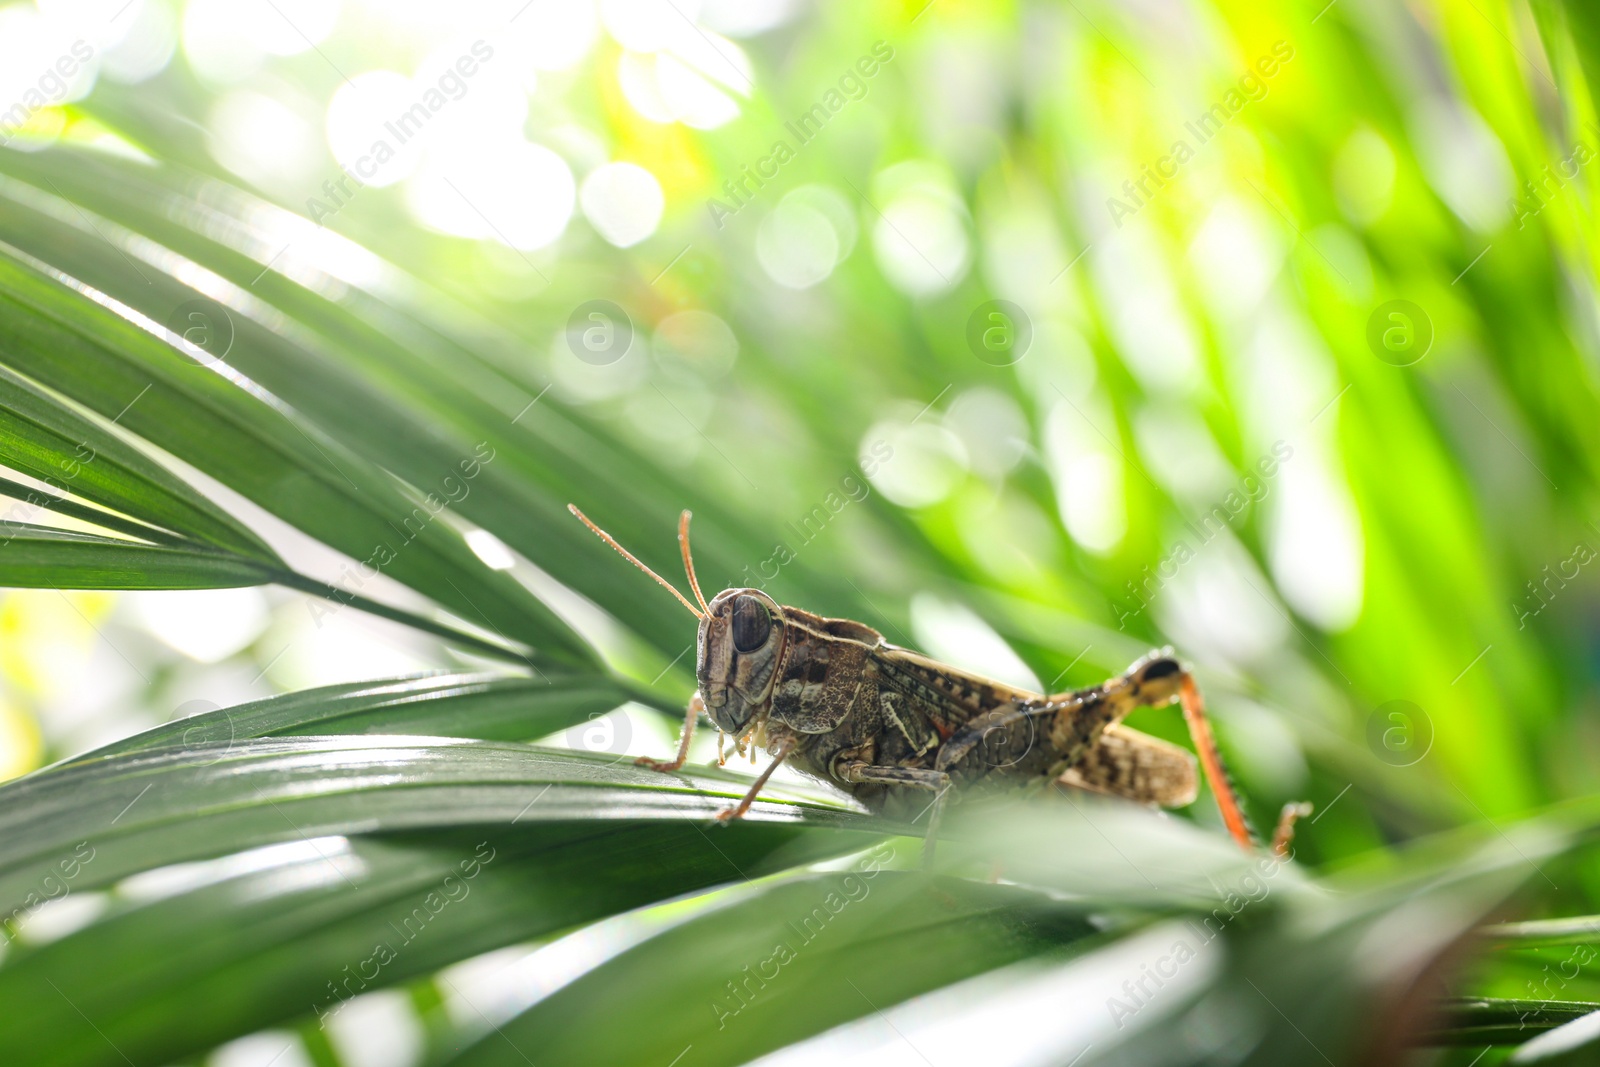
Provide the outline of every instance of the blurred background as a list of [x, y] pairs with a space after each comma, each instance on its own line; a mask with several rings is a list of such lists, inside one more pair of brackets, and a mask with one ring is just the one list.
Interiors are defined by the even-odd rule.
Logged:
[[[381, 291], [475, 352], [450, 383], [539, 443], [502, 461], [538, 484], [522, 542], [465, 505], [447, 517], [484, 566], [509, 573], [601, 650], [611, 668], [670, 700], [625, 706], [553, 741], [597, 752], [665, 754], [677, 733], [667, 707], [692, 691], [691, 618], [558, 510], [569, 498], [675, 581], [677, 509], [694, 508], [702, 586], [761, 585], [782, 603], [866, 621], [895, 642], [1042, 692], [1091, 685], [1166, 643], [1199, 668], [1227, 755], [1259, 825], [1290, 799], [1316, 803], [1297, 848], [1307, 863], [1336, 863], [1429, 830], [1496, 820], [1595, 791], [1600, 781], [1597, 359], [1595, 178], [1600, 132], [1586, 77], [1600, 60], [1600, 19], [1557, 0], [1323, 0], [1268, 6], [1231, 0], [844, 3], [803, 0], [460, 0], [452, 4], [336, 0], [41, 0], [0, 7], [0, 236], [31, 211], [111, 241], [137, 275], [142, 260], [300, 343], [297, 323], [180, 257], [45, 195], [59, 181], [93, 189], [103, 171], [51, 162], [59, 145], [161, 176], [151, 215], [223, 244], [333, 304]], [[478, 662], [414, 630], [273, 587], [185, 592], [0, 592], [0, 779], [159, 724], [291, 689]], [[425, 599], [181, 465], [305, 574], [421, 612]], [[266, 349], [230, 353], [235, 321], [199, 303], [176, 306], [164, 325], [332, 426], [341, 413]], [[339, 358], [421, 410], [444, 386], [362, 349], [354, 333]], [[1523, 996], [1546, 960], [1532, 952], [1484, 977], [1478, 989]], [[1593, 864], [1575, 864], [1564, 902], [1581, 912], [1600, 889]], [[1176, 709], [1140, 711], [1130, 724], [1181, 741]], [[642, 937], [648, 921], [626, 916], [585, 951]], [[1218, 826], [1209, 796], [1180, 817]], [[384, 431], [372, 448], [405, 453], [405, 434]], [[1597, 998], [1586, 976], [1562, 996]]]
[[[889, 638], [1057, 689], [1103, 676], [1145, 645], [1168, 642], [1257, 694], [1218, 708], [1242, 774], [1275, 797], [1310, 792], [1306, 753], [1352, 764], [1440, 814], [1509, 811], [1593, 786], [1594, 578], [1575, 554], [1592, 544], [1595, 341], [1588, 164], [1600, 147], [1576, 64], [1556, 62], [1525, 5], [1332, 3], [1322, 10], [1221, 3], [840, 5], [676, 2], [398, 4], [112, 0], [0, 7], [0, 93], [8, 149], [30, 152], [64, 137], [163, 157], [252, 186], [307, 221], [276, 216], [273, 240], [357, 274], [389, 269], [341, 239], [348, 235], [515, 336], [519, 371], [709, 496], [758, 520], [775, 551], [762, 559], [706, 561], [706, 584], [763, 584], [786, 602], [828, 611], [828, 595], [796, 580], [785, 555], [882, 599]], [[289, 594], [246, 590], [121, 595], [14, 591], [0, 600], [0, 772], [11, 775], [164, 719], [286, 689], [440, 663], [441, 652], [350, 612], [319, 623]], [[965, 585], [1033, 615], [1020, 660], [950, 591]], [[104, 109], [151, 113], [151, 144], [131, 145], [75, 109], [86, 98]], [[1363, 752], [1371, 713], [1395, 700], [1376, 733], [1395, 763], [1430, 748], [1426, 766], [1395, 777]], [[927, 548], [914, 560], [888, 548], [910, 526]], [[68, 78], [48, 76], [76, 41], [88, 56]]]
[[[413, 294], [528, 388], [519, 427], [566, 412], [660, 474], [659, 484], [570, 486], [580, 506], [625, 488], [644, 497], [656, 521], [613, 531], [670, 575], [677, 507], [713, 515], [699, 559], [704, 586], [761, 585], [783, 603], [860, 618], [899, 643], [1044, 691], [1092, 684], [1163, 643], [1195, 662], [1213, 695], [1222, 743], [1261, 823], [1290, 798], [1317, 802], [1303, 857], [1334, 860], [1429, 828], [1482, 821], [1595, 790], [1597, 774], [1596, 363], [1594, 167], [1600, 136], [1584, 77], [1590, 15], [1556, 3], [1186, 0], [839, 4], [784, 0], [467, 0], [449, 5], [318, 0], [42, 0], [0, 6], [0, 140], [15, 154], [67, 143], [185, 167], [196, 204], [220, 178], [276, 203], [241, 240], [268, 273], [315, 261], [314, 289], [337, 301], [346, 285]], [[0, 775], [10, 777], [165, 720], [287, 690], [456, 663], [431, 639], [349, 610], [322, 615], [300, 594], [269, 588], [195, 592], [0, 594]], [[478, 558], [536, 590], [629, 676], [689, 692], [691, 620], [620, 561], [603, 582], [637, 590], [639, 616], [620, 619], [482, 529], [466, 530]], [[675, 735], [671, 721], [637, 706], [568, 740], [581, 747], [660, 753]], [[337, 583], [354, 564], [216, 488], [300, 568]], [[1141, 713], [1134, 726], [1181, 739], [1181, 720], [1172, 710]], [[384, 575], [362, 591], [421, 602]]]

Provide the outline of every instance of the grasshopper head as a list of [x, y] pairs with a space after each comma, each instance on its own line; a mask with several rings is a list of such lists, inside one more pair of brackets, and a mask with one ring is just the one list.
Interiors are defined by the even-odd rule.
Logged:
[[730, 588], [713, 597], [699, 623], [696, 672], [701, 696], [713, 721], [723, 731], [736, 734], [743, 730], [757, 710], [768, 702], [784, 642], [784, 617], [780, 606], [762, 591], [752, 588]]
[[686, 573], [699, 607], [624, 548], [616, 540], [586, 517], [575, 505], [567, 505], [571, 513], [632, 564], [670, 591], [689, 611], [699, 618], [696, 671], [701, 697], [711, 718], [722, 731], [738, 735], [771, 697], [773, 681], [784, 644], [784, 611], [759, 588], [730, 588], [717, 595], [709, 604], [704, 599], [695, 573], [689, 546], [689, 510], [680, 514], [678, 537]]

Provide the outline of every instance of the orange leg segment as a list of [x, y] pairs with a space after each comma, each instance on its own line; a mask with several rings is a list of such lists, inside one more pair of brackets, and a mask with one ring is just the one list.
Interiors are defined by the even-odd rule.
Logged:
[[1185, 672], [1180, 683], [1179, 695], [1184, 717], [1197, 751], [1204, 772], [1213, 790], [1225, 824], [1231, 836], [1247, 851], [1254, 849], [1255, 842], [1237, 795], [1225, 769], [1208, 720], [1205, 714], [1203, 701], [1192, 676]]

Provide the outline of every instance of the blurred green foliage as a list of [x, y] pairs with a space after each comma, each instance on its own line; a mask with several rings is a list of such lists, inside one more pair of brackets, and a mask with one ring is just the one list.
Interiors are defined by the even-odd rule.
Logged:
[[[197, 0], [178, 10], [145, 1], [78, 16], [106, 65], [82, 99], [52, 97], [0, 151], [0, 439], [14, 521], [63, 523], [77, 535], [26, 529], [0, 549], [0, 583], [47, 588], [208, 588], [276, 581], [324, 611], [364, 607], [443, 639], [435, 659], [516, 676], [302, 693], [159, 729], [0, 791], [20, 835], [0, 861], [0, 886], [23, 900], [58, 846], [108, 833], [95, 888], [148, 868], [311, 835], [347, 835], [366, 875], [329, 886], [326, 921], [358, 940], [367, 894], [404, 896], [407, 856], [434, 865], [462, 827], [495, 826], [518, 859], [459, 943], [400, 970], [440, 1059], [475, 1028], [442, 1019], [437, 967], [728, 880], [692, 831], [730, 775], [668, 785], [574, 756], [519, 770], [519, 747], [630, 700], [672, 715], [693, 690], [690, 618], [566, 515], [572, 501], [662, 574], [676, 574], [675, 516], [689, 506], [702, 585], [761, 585], [781, 602], [868, 622], [894, 642], [1053, 691], [1092, 684], [1165, 643], [1195, 664], [1257, 824], [1295, 798], [1315, 801], [1296, 859], [1350, 880], [1277, 895], [1192, 991], [1194, 1027], [1219, 1014], [1255, 1043], [1099, 1036], [1101, 1061], [1225, 1062], [1289, 1062], [1302, 1027], [1340, 1057], [1393, 1056], [1438, 995], [1600, 1001], [1568, 944], [1480, 953], [1464, 971], [1429, 968], [1490, 911], [1553, 917], [1600, 912], [1586, 808], [1541, 822], [1532, 813], [1595, 793], [1599, 437], [1595, 188], [1600, 22], [1576, 2], [1251, 5], [1230, 0], [842, 5], [473, 5], [460, 12], [347, 4], [332, 21], [296, 6], [223, 18]], [[965, 880], [935, 891], [909, 875], [872, 907], [942, 933], [895, 935], [876, 988], [888, 1004], [1021, 959], [1056, 965], [1203, 905], [1166, 885], [1135, 905], [1110, 883], [1033, 870], [1016, 900]], [[231, 897], [183, 896], [217, 938], [150, 987], [82, 986], [152, 1063], [287, 1019], [342, 951], [266, 978], [242, 962], [274, 946], [227, 941]], [[507, 1024], [530, 1041], [586, 1042], [562, 1025], [615, 1009], [594, 990], [631, 981], [670, 1009], [659, 975], [685, 944], [726, 931], [716, 953], [682, 953], [684, 984], [708, 986], [817, 873], [715, 902]], [[105, 921], [0, 962], [19, 999], [111, 950], [130, 963], [188, 914], [115, 900]], [[740, 837], [741, 857], [776, 871], [858, 848], [875, 831], [811, 799]], [[834, 984], [778, 1028], [708, 1053], [703, 1004], [682, 1038], [715, 1062], [738, 1062], [867, 1012]], [[450, 88], [411, 153], [379, 182], [350, 181], [362, 144], [431, 88]], [[188, 1044], [169, 1039], [185, 985], [211, 977], [261, 1004], [215, 1003], [219, 1023]], [[566, 792], [596, 789], [591, 827], [571, 796], [519, 837], [521, 796], [546, 774]], [[152, 822], [100, 828], [141, 778], [167, 783]], [[109, 1054], [85, 1032], [55, 1038], [19, 1027], [41, 1063]], [[130, 41], [164, 27], [174, 58], [117, 85]], [[290, 892], [264, 906], [288, 945], [317, 935]], [[653, 819], [695, 855], [649, 878]], [[1285, 998], [1277, 1016], [1229, 1007], [1244, 981]], [[802, 973], [871, 972], [854, 940]], [[449, 744], [304, 739], [366, 732], [480, 739]], [[1159, 858], [1168, 832], [1134, 821], [1128, 853]], [[1132, 725], [1181, 741], [1178, 712], [1157, 710]], [[1063, 844], [1097, 848], [1087, 823], [1056, 813]], [[226, 510], [276, 517], [271, 548]], [[617, 1033], [616, 1062], [647, 1062], [657, 1049]], [[612, 889], [592, 910], [569, 905], [586, 879]], [[1504, 1022], [1495, 1005], [1462, 1009], [1460, 1028]], [[1128, 906], [1091, 939], [1080, 913]], [[303, 813], [280, 821], [244, 785]], [[304, 551], [313, 540], [343, 553], [342, 568]], [[1216, 831], [1208, 796], [1183, 815]], [[519, 911], [518, 877], [548, 894]], [[1079, 893], [1082, 907], [1051, 904], [1042, 889]], [[308, 1027], [307, 1056], [337, 1055]], [[609, 836], [632, 866], [607, 869]], [[539, 857], [576, 848], [553, 875]], [[10, 80], [36, 83], [21, 51]], [[1019, 837], [1006, 862], [1037, 859]]]

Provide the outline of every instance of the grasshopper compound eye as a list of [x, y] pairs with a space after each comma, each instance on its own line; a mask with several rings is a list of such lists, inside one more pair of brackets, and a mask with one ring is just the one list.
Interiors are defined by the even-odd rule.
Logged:
[[756, 651], [766, 643], [771, 631], [771, 617], [766, 607], [756, 597], [741, 595], [735, 599], [732, 614], [732, 633], [734, 648], [741, 653], [750, 653]]

